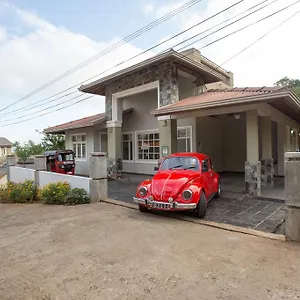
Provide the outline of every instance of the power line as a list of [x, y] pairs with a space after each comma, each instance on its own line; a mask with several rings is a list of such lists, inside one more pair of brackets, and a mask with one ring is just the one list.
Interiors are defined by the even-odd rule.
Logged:
[[239, 55], [243, 53], [243, 52], [247, 50], [261, 40], [276, 30], [290, 20], [295, 16], [300, 13], [300, 10], [298, 10], [298, 11], [273, 28], [263, 35], [247, 46], [240, 51], [235, 54], [228, 59], [219, 66], [222, 66], [238, 56]]
[[[115, 65], [112, 67], [100, 73], [89, 78], [82, 82], [76, 84], [53, 95], [40, 100], [34, 104], [42, 103], [64, 92], [66, 92], [78, 86], [78, 84], [82, 84], [97, 77], [102, 75], [107, 72], [112, 70], [119, 66], [144, 54], [175, 38], [200, 25], [205, 22], [221, 14], [239, 4], [245, 0], [241, 0], [213, 15], [181, 32], [165, 40], [160, 43], [155, 45], [136, 55]], [[265, 0], [253, 6], [239, 14], [224, 21], [198, 34], [192, 37], [193, 38], [223, 24], [224, 23], [262, 4], [269, 0]], [[9, 112], [4, 114], [0, 114], [0, 116], [5, 116], [22, 110], [27, 107], [31, 106], [33, 105], [29, 105]], [[172, 47], [175, 47], [188, 40], [184, 40], [184, 41], [177, 44]], [[62, 98], [70, 94], [69, 93], [60, 97]], [[159, 53], [161, 54], [167, 51], [166, 50]], [[78, 92], [77, 90], [70, 93]], [[278, 0], [274, 0], [271, 4]], [[230, 24], [225, 27], [231, 26]], [[60, 100], [57, 97], [56, 100]], [[37, 108], [37, 105], [33, 106]], [[213, 31], [210, 35], [214, 33]], [[249, 16], [247, 15], [245, 18]], [[191, 38], [187, 39], [190, 40]], [[266, 6], [262, 7], [263, 8]]]
[[198, 3], [203, 0], [190, 0], [178, 8], [177, 8], [160, 18], [145, 26], [116, 43], [106, 48], [100, 52], [86, 60], [80, 63], [57, 77], [42, 85], [42, 86], [26, 95], [12, 104], [8, 105], [2, 109], [0, 111], [1, 112], [14, 105], [26, 99], [56, 82], [84, 67], [94, 61], [98, 59], [98, 58], [107, 54], [126, 43], [134, 39], [139, 36], [173, 17], [189, 8], [194, 5]]
[[[247, 28], [250, 26], [251, 26], [269, 18], [270, 17], [275, 15], [296, 4], [299, 2], [300, 2], [300, 0], [299, 0], [277, 11], [250, 24], [241, 28], [241, 29], [235, 31], [230, 34], [229, 34], [224, 37], [218, 39], [214, 41], [199, 49], [197, 50], [199, 50], [225, 38], [231, 35]], [[1, 126], [3, 127], [23, 122], [30, 120], [28, 119], [8, 124]], [[41, 114], [43, 115], [40, 115], [30, 119], [31, 120], [39, 117], [44, 115], [46, 114]], [[187, 55], [180, 55], [183, 57], [187, 57], [188, 59]], [[75, 104], [79, 102], [77, 102], [75, 103], [68, 106], [71, 106]], [[28, 116], [26, 115], [27, 116], [22, 116], [24, 117]], [[52, 112], [48, 112], [51, 113], [53, 113]], [[62, 109], [57, 109], [60, 110]], [[69, 100], [71, 100], [70, 98]], [[67, 107], [66, 105], [65, 107]], [[52, 111], [54, 112], [56, 111]]]
[[218, 39], [207, 44], [200, 49], [203, 49], [219, 41], [223, 40], [223, 39], [235, 34], [256, 24], [257, 24], [275, 15], [287, 9], [300, 2], [300, 0], [297, 0], [297, 1], [269, 15], [252, 23], [245, 26], [239, 29], [224, 36]]
[[[83, 96], [85, 94], [80, 94], [76, 96], [66, 100], [58, 104], [55, 104], [38, 111], [33, 112], [19, 117], [19, 119], [22, 118], [32, 115], [34, 115], [41, 112], [46, 111], [50, 109], [58, 106], [71, 101], [72, 100], [76, 99]], [[12, 119], [0, 120], [0, 124], [1, 123], [12, 121], [16, 119], [14, 118], [10, 118]]]
[[92, 95], [87, 97], [86, 97], [77, 101], [71, 105], [67, 105], [65, 106], [50, 112], [47, 112], [41, 115], [30, 118], [25, 120], [14, 122], [9, 124], [1, 125], [0, 127], [5, 127], [21, 123], [29, 121], [46, 115], [62, 110], [69, 107], [77, 104], [87, 100], [94, 97], [96, 95]]
[[[240, 21], [252, 15], [261, 10], [278, 1], [279, 0], [274, 0], [259, 8], [240, 18], [222, 27], [203, 37], [194, 41], [190, 44], [186, 45], [179, 49], [177, 50], [179, 51], [190, 46], [191, 45], [196, 43], [212, 35], [213, 34], [218, 32]], [[207, 31], [204, 31], [197, 34], [196, 34], [185, 41], [184, 41], [179, 44], [182, 44], [189, 40], [193, 39], [198, 36], [206, 32]], [[218, 24], [220, 25], [223, 23], [227, 22], [228, 20]], [[208, 31], [214, 28], [212, 27], [208, 29]], [[253, 7], [249, 9], [249, 10], [253, 9]], [[263, 3], [265, 2], [264, 0]], [[260, 4], [262, 4], [261, 2]]]

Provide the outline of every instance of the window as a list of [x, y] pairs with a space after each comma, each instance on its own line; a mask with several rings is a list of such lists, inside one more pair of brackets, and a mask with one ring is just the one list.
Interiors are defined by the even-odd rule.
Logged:
[[106, 152], [107, 154], [108, 144], [108, 140], [107, 133], [100, 133], [100, 148], [99, 146], [100, 152]]
[[200, 166], [199, 161], [196, 157], [182, 156], [173, 156], [175, 157], [170, 157], [164, 160], [160, 168], [160, 170], [167, 170], [174, 169], [178, 170], [182, 169], [198, 171]]
[[123, 160], [132, 161], [133, 159], [133, 134], [131, 133], [123, 133], [122, 140], [123, 158]]
[[73, 150], [76, 156], [76, 158], [83, 159], [87, 158], [86, 157], [86, 135], [84, 134], [80, 135], [76, 135], [72, 136], [72, 138]]
[[137, 156], [138, 160], [158, 160], [160, 157], [159, 136], [159, 133], [157, 132], [138, 132], [137, 135]]
[[209, 161], [210, 160], [206, 159], [202, 161], [202, 170], [203, 174], [204, 172], [208, 172], [210, 170], [209, 165]]
[[191, 127], [185, 127], [183, 128], [178, 128], [177, 131], [177, 151], [180, 152], [191, 152]]

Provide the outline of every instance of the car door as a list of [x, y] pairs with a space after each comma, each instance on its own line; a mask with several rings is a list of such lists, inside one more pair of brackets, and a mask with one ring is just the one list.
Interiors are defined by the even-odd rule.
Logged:
[[202, 161], [202, 172], [204, 187], [204, 191], [205, 189], [207, 199], [209, 199], [211, 196], [213, 192], [213, 175], [211, 165], [209, 159], [206, 159]]

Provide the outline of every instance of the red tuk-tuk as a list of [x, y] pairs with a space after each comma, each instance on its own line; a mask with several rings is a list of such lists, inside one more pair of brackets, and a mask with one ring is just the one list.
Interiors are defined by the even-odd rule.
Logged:
[[47, 151], [43, 154], [46, 155], [47, 163], [47, 171], [48, 171], [65, 174], [74, 175], [75, 171], [75, 156], [73, 151], [71, 150], [53, 150], [51, 151]]

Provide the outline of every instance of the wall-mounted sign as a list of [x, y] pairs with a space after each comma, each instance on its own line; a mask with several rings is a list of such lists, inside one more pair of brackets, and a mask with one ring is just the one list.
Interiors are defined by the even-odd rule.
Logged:
[[169, 150], [168, 146], [161, 146], [161, 151], [162, 157], [165, 157], [169, 155]]

